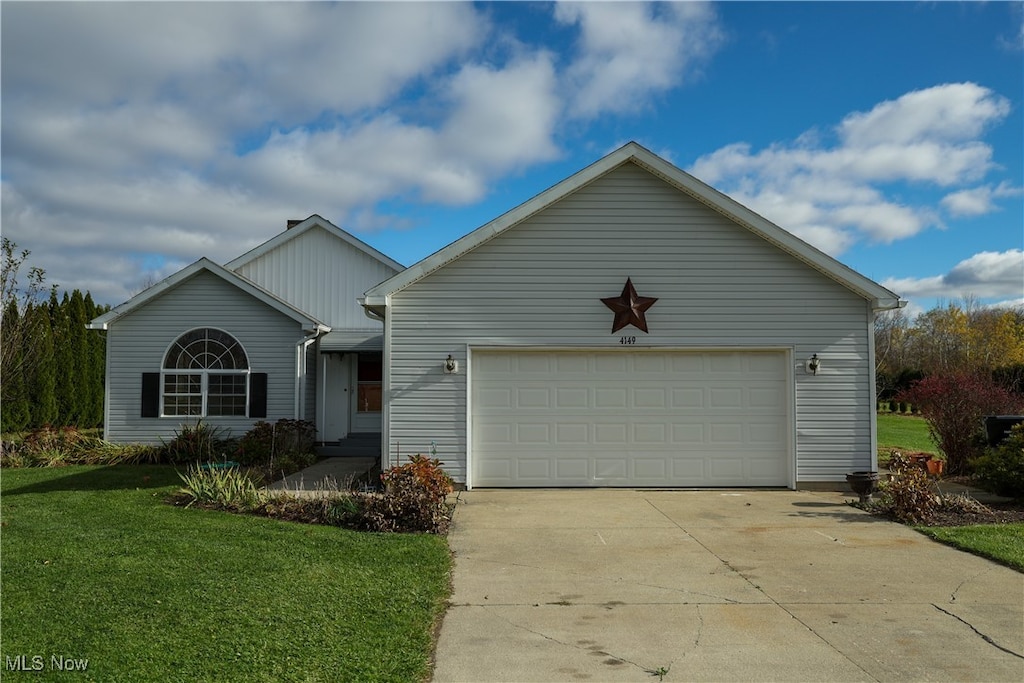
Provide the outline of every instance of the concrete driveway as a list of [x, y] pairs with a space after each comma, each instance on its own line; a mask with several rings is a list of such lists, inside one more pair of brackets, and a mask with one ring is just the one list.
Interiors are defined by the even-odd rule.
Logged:
[[875, 518], [844, 504], [849, 497], [839, 493], [774, 491], [476, 490], [461, 493], [449, 540], [455, 555], [454, 593], [439, 635], [434, 681], [657, 681], [755, 681], [1024, 681], [1024, 574], [936, 543], [905, 527]]

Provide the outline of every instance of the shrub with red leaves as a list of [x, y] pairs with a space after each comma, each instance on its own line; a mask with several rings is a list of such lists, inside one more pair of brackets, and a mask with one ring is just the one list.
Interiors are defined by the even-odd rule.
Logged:
[[899, 394], [897, 400], [908, 401], [920, 409], [929, 426], [930, 434], [946, 458], [946, 470], [949, 475], [968, 475], [968, 462], [984, 451], [984, 419], [986, 415], [1017, 413], [1024, 407], [1024, 397], [1011, 392], [995, 383], [989, 376], [966, 373], [952, 373], [926, 377]]

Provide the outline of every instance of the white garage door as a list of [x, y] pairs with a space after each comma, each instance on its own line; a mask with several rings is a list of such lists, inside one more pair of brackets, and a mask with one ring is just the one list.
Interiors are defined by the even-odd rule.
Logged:
[[784, 352], [548, 351], [485, 351], [475, 351], [472, 357], [472, 486], [494, 487], [597, 486], [674, 486], [678, 487], [781, 486], [789, 485], [789, 426], [787, 356]]

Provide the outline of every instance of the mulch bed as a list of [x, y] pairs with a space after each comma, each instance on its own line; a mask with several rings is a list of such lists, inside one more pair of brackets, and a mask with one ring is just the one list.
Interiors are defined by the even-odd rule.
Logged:
[[981, 524], [993, 524], [1019, 522], [1024, 524], [1024, 506], [1019, 502], [986, 505], [989, 511], [968, 511], [940, 510], [931, 514], [926, 523], [927, 526], [961, 526]]

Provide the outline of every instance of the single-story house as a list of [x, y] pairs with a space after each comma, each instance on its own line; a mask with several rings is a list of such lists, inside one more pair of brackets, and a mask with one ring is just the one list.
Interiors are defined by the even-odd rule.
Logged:
[[92, 322], [92, 327], [108, 330], [106, 435], [115, 442], [166, 438], [188, 417], [243, 431], [255, 420], [301, 417], [315, 422], [322, 439], [330, 443], [354, 433], [379, 433], [383, 468], [435, 447], [451, 476], [468, 487], [620, 486], [629, 487], [807, 487], [843, 481], [847, 471], [876, 468], [873, 324], [876, 313], [903, 305], [899, 297], [635, 143], [630, 143], [407, 269], [315, 215], [224, 267], [201, 260]]

